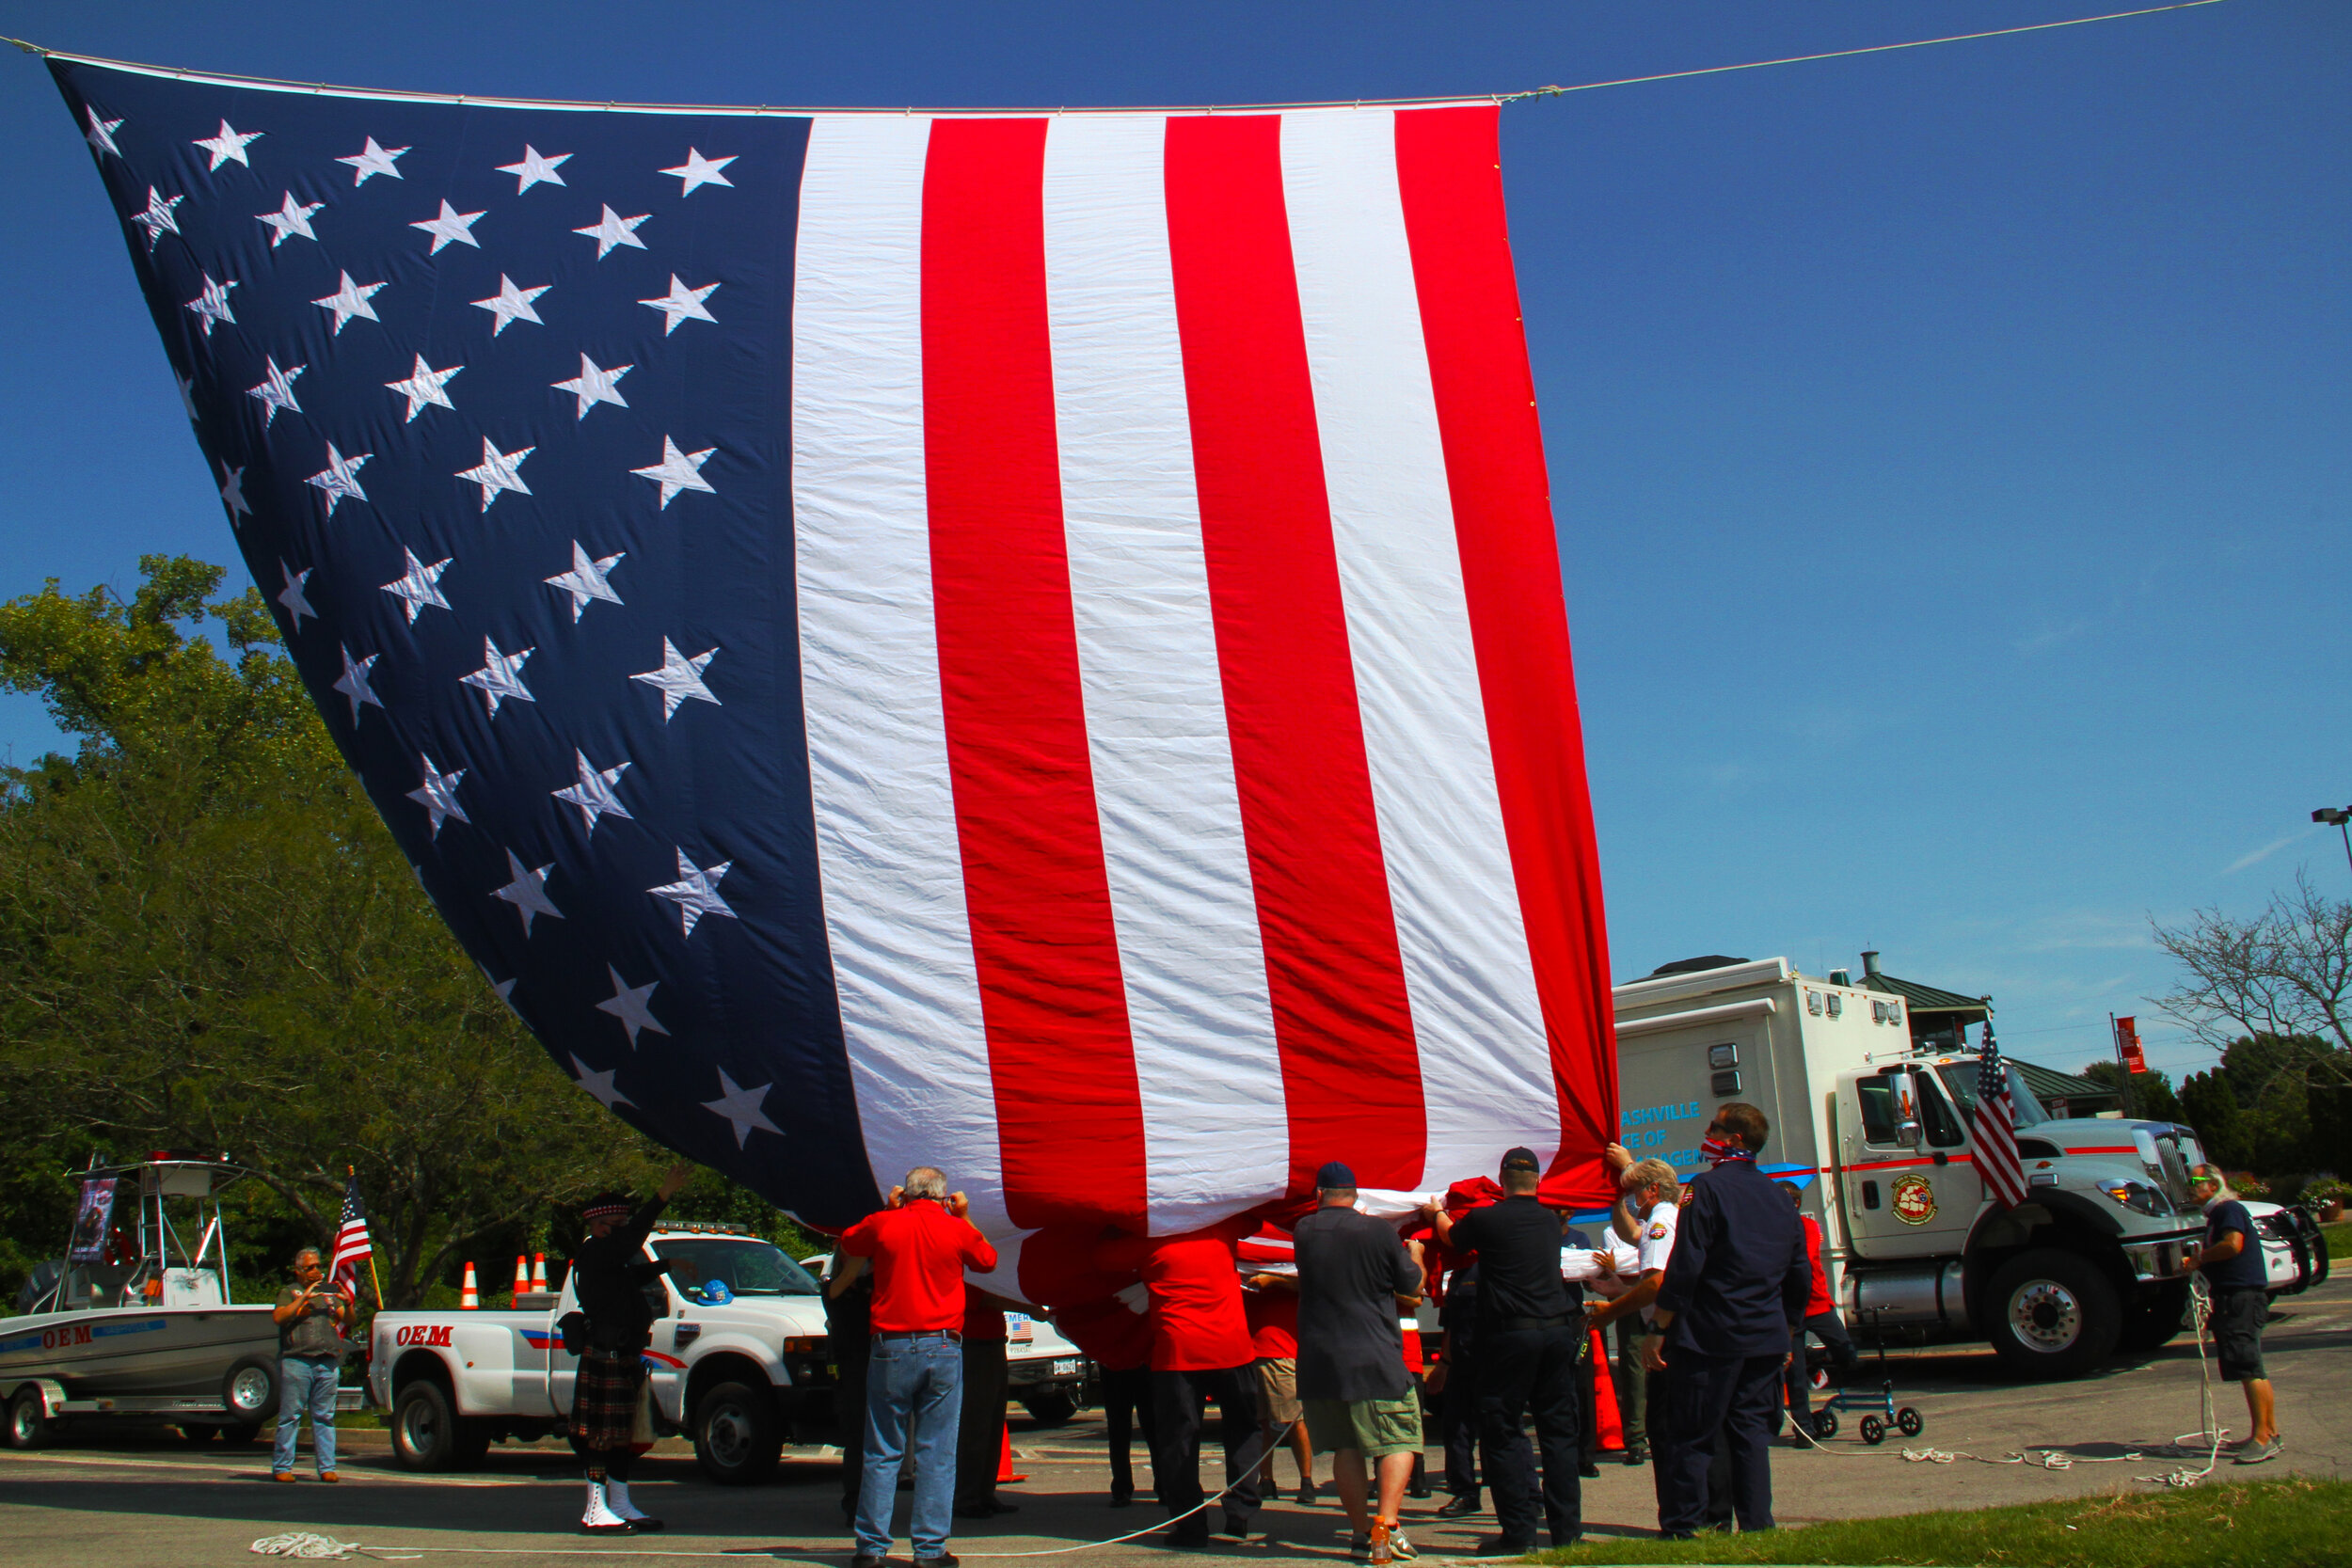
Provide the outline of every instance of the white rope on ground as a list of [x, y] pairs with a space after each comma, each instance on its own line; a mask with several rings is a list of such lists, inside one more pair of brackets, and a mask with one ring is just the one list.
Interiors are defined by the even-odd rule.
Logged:
[[408, 1560], [421, 1557], [422, 1552], [411, 1550], [382, 1551], [364, 1547], [357, 1543], [343, 1543], [315, 1532], [291, 1532], [254, 1540], [249, 1549], [253, 1554], [310, 1560], [347, 1560], [353, 1552], [380, 1560]]
[[2212, 1299], [2209, 1288], [2201, 1274], [2192, 1279], [2191, 1309], [2201, 1367], [2201, 1430], [2174, 1436], [2171, 1447], [2176, 1454], [2185, 1451], [2192, 1442], [2210, 1445], [2204, 1468], [2193, 1472], [2182, 1467], [2157, 1476], [2137, 1476], [2133, 1479], [2181, 1489], [2192, 1487], [2211, 1475], [2217, 1465], [2218, 1453], [2229, 1432], [2217, 1424], [2210, 1366], [2206, 1353], [2206, 1332], [2211, 1314]]
[[[2194, 1446], [2209, 1445], [2206, 1464], [2201, 1471], [2180, 1468], [2159, 1475], [2134, 1476], [2135, 1481], [2185, 1489], [2209, 1477], [2217, 1465], [2217, 1456], [2230, 1430], [2216, 1424], [2210, 1363], [2206, 1354], [2205, 1336], [2211, 1309], [2211, 1295], [2201, 1275], [2192, 1279], [2191, 1309], [2201, 1367], [2201, 1430], [2175, 1436], [2168, 1447], [2173, 1455], [2194, 1457]], [[1831, 1449], [1814, 1436], [1807, 1420], [1794, 1418], [1792, 1412], [1791, 1430], [1818, 1452], [1847, 1458], [1899, 1457], [1908, 1463], [1952, 1464], [1963, 1460], [1994, 1465], [2027, 1465], [2052, 1471], [2067, 1471], [2078, 1464], [2137, 1463], [2150, 1456], [2145, 1451], [2132, 1450], [2111, 1456], [2074, 1455], [2051, 1448], [2012, 1451], [1999, 1458], [1988, 1458], [1961, 1450], [1904, 1448], [1899, 1449]]]

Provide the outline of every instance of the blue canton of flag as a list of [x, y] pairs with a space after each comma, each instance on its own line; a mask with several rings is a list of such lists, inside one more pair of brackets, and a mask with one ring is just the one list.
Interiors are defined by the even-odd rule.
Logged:
[[267, 90], [50, 60], [104, 179], [230, 524], [330, 730], [449, 924], [562, 1066], [611, 1110], [816, 1220], [845, 1224], [874, 1207], [818, 898], [793, 618], [788, 433], [792, 256], [808, 119], [784, 117], [612, 114]]

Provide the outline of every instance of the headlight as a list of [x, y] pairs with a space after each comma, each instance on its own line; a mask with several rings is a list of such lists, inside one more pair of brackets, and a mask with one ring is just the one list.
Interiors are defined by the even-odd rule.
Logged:
[[2112, 1180], [2099, 1183], [2099, 1189], [2120, 1205], [2149, 1215], [2161, 1215], [2170, 1212], [2170, 1206], [2158, 1190], [2139, 1181], [2129, 1180]]

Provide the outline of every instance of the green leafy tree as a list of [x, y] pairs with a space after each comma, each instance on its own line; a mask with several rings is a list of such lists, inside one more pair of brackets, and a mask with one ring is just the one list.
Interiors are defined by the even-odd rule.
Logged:
[[2122, 1095], [2129, 1094], [2123, 1103], [2129, 1114], [2138, 1118], [2164, 1121], [2185, 1121], [2180, 1101], [2166, 1072], [2153, 1069], [2137, 1074], [2127, 1074], [2117, 1062], [2101, 1060], [2084, 1069], [2081, 1075]]
[[99, 1146], [130, 1155], [160, 1147], [230, 1156], [267, 1190], [248, 1200], [258, 1223], [310, 1240], [330, 1235], [349, 1165], [370, 1204], [387, 1302], [407, 1303], [492, 1237], [511, 1237], [605, 1181], [649, 1188], [653, 1150], [569, 1084], [468, 962], [416, 885], [410, 869], [338, 756], [255, 592], [217, 600], [222, 570], [189, 559], [149, 556], [134, 596], [46, 590], [0, 606], [0, 687], [40, 694], [78, 750], [0, 773], [0, 1107], [14, 1184], [50, 1182]]
[[2225, 1073], [2217, 1069], [2185, 1077], [2179, 1094], [2184, 1120], [2195, 1129], [2208, 1160], [2228, 1169], [2245, 1169], [2250, 1166], [2252, 1150], [2245, 1117]]

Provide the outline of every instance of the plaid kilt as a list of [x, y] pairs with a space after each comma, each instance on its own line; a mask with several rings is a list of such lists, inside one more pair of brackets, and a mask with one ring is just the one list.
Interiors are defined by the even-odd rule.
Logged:
[[638, 1351], [616, 1352], [591, 1348], [582, 1354], [579, 1362], [571, 1418], [571, 1432], [580, 1445], [591, 1449], [614, 1449], [629, 1448], [639, 1391], [647, 1374]]

